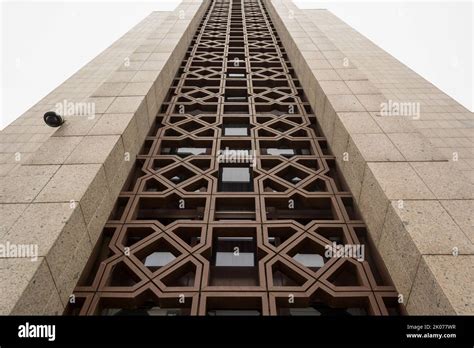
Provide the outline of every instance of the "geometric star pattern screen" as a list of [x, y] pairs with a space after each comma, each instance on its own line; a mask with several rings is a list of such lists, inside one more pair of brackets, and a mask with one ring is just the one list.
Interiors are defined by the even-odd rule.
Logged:
[[335, 157], [331, 153], [313, 112], [263, 4], [256, 0], [212, 1], [196, 33], [124, 187], [74, 291], [74, 301], [68, 305], [64, 314], [85, 315], [392, 315], [405, 314], [403, 306], [398, 303], [398, 294], [370, 240], [353, 198], [338, 173]]

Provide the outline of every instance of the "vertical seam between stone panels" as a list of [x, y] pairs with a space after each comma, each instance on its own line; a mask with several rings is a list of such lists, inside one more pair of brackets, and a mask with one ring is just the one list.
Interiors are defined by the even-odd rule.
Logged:
[[[440, 200], [435, 193], [431, 188], [425, 181], [424, 179], [418, 172], [411, 164], [411, 162], [406, 162], [409, 167], [423, 183], [431, 194], [433, 195], [433, 198], [427, 200], [435, 200], [439, 202]], [[411, 161], [414, 162], [420, 162], [418, 161]]]
[[423, 256], [421, 253], [420, 256], [419, 255], [417, 265], [416, 267], [416, 271], [412, 282], [408, 293], [406, 303], [406, 307], [408, 307], [411, 296], [412, 291], [415, 283], [416, 282], [418, 273]]
[[8, 233], [13, 227], [22, 217], [22, 216], [24, 213], [30, 206], [33, 202], [29, 203], [1, 203], [1, 205], [5, 204], [6, 205], [26, 205], [26, 206], [14, 221], [11, 223], [9, 228], [1, 235], [0, 234], [0, 238], [3, 238], [4, 235], [5, 237]]
[[[437, 200], [440, 204], [442, 208], [448, 215], [456, 225], [466, 238], [468, 240], [472, 243], [470, 244], [474, 244], [474, 242], [469, 235], [468, 235], [457, 221], [445, 207], [443, 204], [443, 201], [445, 200]], [[471, 201], [473, 200], [467, 199], [454, 199], [457, 201]], [[450, 199], [445, 199], [448, 201], [450, 201]], [[471, 223], [471, 227], [473, 227], [472, 225]]]
[[[44, 256], [44, 260], [46, 263], [48, 270], [50, 274], [55, 288], [60, 302], [62, 305], [64, 311], [65, 306], [66, 308], [67, 303], [63, 303], [63, 298], [62, 300], [61, 295], [57, 286], [56, 281], [54, 277], [50, 268], [50, 266], [46, 256]], [[45, 307], [44, 307], [42, 312], [44, 313], [47, 306], [47, 304], [45, 304]], [[82, 211], [81, 214], [82, 216]]]
[[[420, 266], [423, 261], [431, 277], [427, 279], [436, 279], [436, 278], [428, 264], [424, 259], [424, 256], [429, 256], [431, 255], [424, 254], [420, 254], [419, 260], [417, 266], [417, 271], [416, 271], [414, 279], [410, 288], [410, 290], [407, 301], [406, 302], [406, 308], [408, 308], [412, 293], [413, 288], [418, 278], [417, 277]], [[456, 312], [455, 308], [442, 288], [436, 281], [435, 285], [440, 292], [443, 296], [442, 300], [443, 299], [451, 306], [451, 310], [456, 314]], [[438, 255], [433, 255], [436, 256]]]

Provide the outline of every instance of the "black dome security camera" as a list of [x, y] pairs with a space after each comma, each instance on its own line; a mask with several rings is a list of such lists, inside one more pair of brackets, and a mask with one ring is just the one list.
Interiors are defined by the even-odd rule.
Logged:
[[53, 127], [57, 127], [61, 126], [64, 122], [64, 118], [60, 115], [53, 111], [49, 111], [45, 113], [43, 117], [44, 121], [48, 126]]

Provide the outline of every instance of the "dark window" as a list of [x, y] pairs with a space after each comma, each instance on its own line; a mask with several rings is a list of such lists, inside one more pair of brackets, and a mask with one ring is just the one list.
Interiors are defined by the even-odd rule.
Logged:
[[255, 267], [255, 243], [253, 237], [216, 237], [214, 248], [214, 258], [213, 256], [214, 265], [220, 267]]
[[198, 147], [179, 147], [177, 148], [163, 148], [161, 152], [161, 154], [166, 155], [173, 155], [175, 154], [181, 157], [185, 157], [191, 155], [204, 155], [209, 153], [209, 149], [208, 148]]
[[211, 310], [206, 313], [210, 316], [260, 316], [261, 312], [257, 310], [237, 310], [230, 309], [226, 310]]
[[311, 153], [309, 149], [303, 148], [299, 149], [285, 148], [267, 148], [263, 149], [263, 154], [276, 156], [281, 155], [285, 157], [291, 157], [295, 155], [311, 155]]
[[219, 192], [247, 192], [253, 190], [253, 183], [252, 172], [250, 167], [241, 167], [230, 166], [226, 167], [221, 167], [219, 174]]
[[209, 285], [214, 286], [257, 286], [259, 281], [256, 250], [257, 250], [255, 238], [252, 236], [216, 236], [213, 240], [213, 248], [209, 279]]
[[248, 136], [248, 129], [247, 125], [243, 125], [229, 124], [228, 125], [224, 125], [224, 136]]

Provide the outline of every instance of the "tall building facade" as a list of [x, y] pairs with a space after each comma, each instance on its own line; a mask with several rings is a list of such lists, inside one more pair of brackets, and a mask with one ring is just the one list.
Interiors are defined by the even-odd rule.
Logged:
[[131, 171], [74, 292], [74, 301], [68, 305], [65, 313], [87, 315], [393, 315], [404, 311], [395, 288], [369, 237], [354, 200], [337, 168], [335, 159], [278, 35], [263, 3], [257, 0], [220, 0], [211, 2], [198, 28]]
[[[474, 314], [474, 237], [472, 233], [472, 208], [474, 200], [471, 112], [326, 10], [302, 10], [290, 0], [183, 0], [173, 12], [153, 12], [0, 133], [0, 294], [0, 315], [396, 315], [401, 314], [430, 315]], [[71, 104], [74, 110], [91, 107], [93, 114], [63, 114], [66, 122], [54, 129], [44, 124], [43, 115], [51, 112], [64, 113]], [[4, 250], [36, 250], [30, 258]]]

